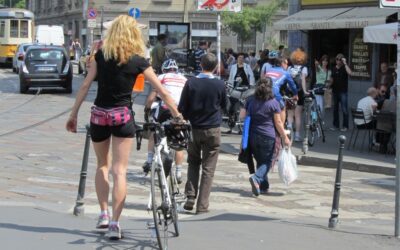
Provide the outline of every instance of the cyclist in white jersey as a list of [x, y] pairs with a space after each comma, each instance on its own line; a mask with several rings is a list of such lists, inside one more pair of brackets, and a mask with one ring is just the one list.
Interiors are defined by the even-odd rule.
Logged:
[[[183, 75], [178, 73], [178, 67], [175, 60], [169, 59], [163, 62], [162, 67], [161, 67], [163, 74], [159, 75], [158, 77], [162, 85], [169, 93], [175, 102], [176, 105], [178, 105], [180, 100], [182, 90], [186, 83], [187, 79]], [[172, 118], [171, 114], [165, 104], [161, 100], [158, 96], [157, 92], [153, 89], [147, 98], [145, 106], [145, 110], [150, 111], [154, 119], [155, 120], [161, 123], [167, 120]], [[147, 159], [143, 166], [143, 171], [147, 173], [150, 170], [153, 158], [154, 152], [154, 144], [153, 135], [151, 134], [148, 140], [148, 152]], [[176, 171], [176, 176], [178, 183], [181, 183], [181, 175], [182, 166], [184, 155], [184, 151], [176, 151], [175, 157]]]

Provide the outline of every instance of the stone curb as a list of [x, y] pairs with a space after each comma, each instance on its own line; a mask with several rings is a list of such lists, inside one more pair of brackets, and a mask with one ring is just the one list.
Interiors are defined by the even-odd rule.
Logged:
[[[371, 165], [363, 163], [353, 162], [347, 161], [343, 161], [343, 169], [351, 170], [356, 171], [372, 173], [394, 176], [396, 175], [396, 168], [385, 167], [381, 166]], [[296, 155], [297, 163], [301, 165], [314, 166], [318, 167], [333, 168], [337, 168], [337, 160], [325, 159], [311, 156], [301, 155]]]
[[[363, 163], [348, 161], [343, 160], [343, 169], [364, 172], [394, 176], [396, 175], [396, 168], [384, 167], [383, 166], [371, 165]], [[295, 154], [298, 164], [301, 165], [321, 167], [330, 168], [337, 168], [337, 160], [316, 157], [314, 156], [309, 156], [301, 154], [300, 156]], [[224, 144], [226, 145], [221, 145], [220, 149], [221, 153], [229, 154], [233, 156], [237, 159], [238, 151], [235, 147], [230, 146], [229, 144]]]

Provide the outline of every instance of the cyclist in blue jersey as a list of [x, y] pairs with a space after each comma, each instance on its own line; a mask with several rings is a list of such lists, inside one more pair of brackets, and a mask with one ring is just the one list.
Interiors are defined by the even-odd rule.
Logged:
[[284, 123], [286, 119], [286, 105], [285, 101], [282, 96], [282, 92], [284, 95], [288, 94], [288, 90], [293, 96], [292, 99], [297, 100], [298, 98], [297, 93], [298, 95], [298, 90], [296, 85], [293, 79], [290, 74], [286, 71], [288, 66], [288, 59], [283, 57], [278, 57], [272, 53], [270, 53], [270, 59], [271, 57], [275, 60], [270, 61], [273, 63], [273, 67], [266, 72], [265, 76], [271, 78], [273, 83], [273, 91], [275, 99], [280, 103], [281, 109], [281, 119]]

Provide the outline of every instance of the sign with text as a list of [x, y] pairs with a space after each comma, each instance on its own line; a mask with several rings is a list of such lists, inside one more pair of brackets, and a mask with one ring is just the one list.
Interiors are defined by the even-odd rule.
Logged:
[[371, 62], [370, 58], [372, 57], [372, 45], [363, 42], [363, 35], [362, 31], [356, 33], [351, 42], [351, 56], [349, 64], [353, 70], [352, 78], [356, 78], [364, 80], [371, 80]]
[[87, 22], [87, 27], [91, 29], [96, 28], [97, 22], [96, 24], [96, 19], [88, 19]]
[[236, 12], [240, 12], [242, 9], [242, 0], [198, 0], [197, 3], [197, 10], [215, 11], [220, 12], [225, 11]]
[[380, 0], [380, 7], [383, 8], [400, 8], [400, 0]]

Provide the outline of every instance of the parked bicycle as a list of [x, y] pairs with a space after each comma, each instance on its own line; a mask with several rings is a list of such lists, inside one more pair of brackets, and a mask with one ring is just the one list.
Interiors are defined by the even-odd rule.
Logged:
[[[168, 121], [161, 124], [156, 122], [148, 122], [143, 125], [143, 131], [150, 131], [154, 133], [155, 150], [151, 168], [151, 192], [149, 196], [148, 209], [152, 211], [153, 215], [154, 224], [149, 223], [148, 227], [155, 230], [158, 244], [160, 250], [168, 249], [168, 243], [171, 233], [168, 229], [169, 224], [173, 224], [174, 228], [173, 236], [178, 237], [179, 233], [178, 214], [177, 207], [178, 199], [183, 196], [180, 192], [174, 170], [172, 168], [175, 154], [175, 150], [179, 150], [186, 149], [191, 138], [191, 127], [189, 123], [175, 124]], [[140, 149], [141, 138], [137, 139], [137, 149]], [[143, 136], [140, 132], [136, 136]]]
[[[310, 94], [305, 97], [304, 105], [305, 119], [305, 139], [304, 137], [305, 142], [303, 144], [303, 153], [307, 153], [308, 149], [309, 148], [304, 146], [306, 144], [311, 147], [315, 144], [316, 140], [322, 137], [322, 141], [325, 142], [325, 134], [323, 129], [323, 125], [322, 114], [320, 108], [317, 104], [315, 96], [315, 92], [322, 88], [316, 88], [309, 90]], [[321, 89], [323, 90], [326, 88], [324, 87]]]

